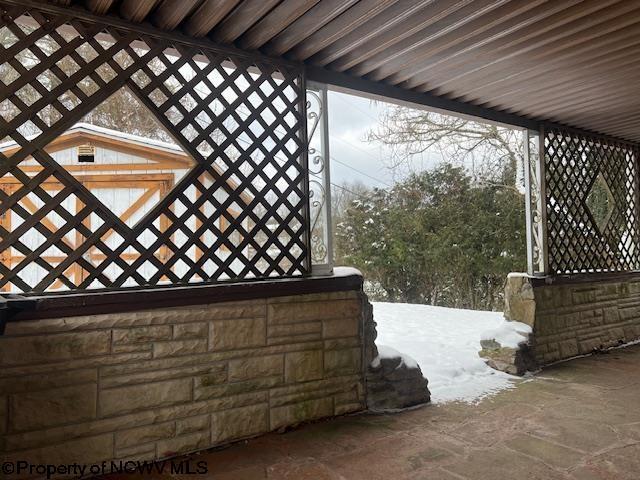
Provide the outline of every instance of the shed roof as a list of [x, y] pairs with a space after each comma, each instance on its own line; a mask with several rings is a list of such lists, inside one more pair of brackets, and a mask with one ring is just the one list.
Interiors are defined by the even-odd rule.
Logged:
[[[54, 140], [46, 147], [50, 153], [86, 143], [105, 148], [159, 160], [169, 160], [191, 166], [194, 161], [176, 144], [170, 143], [135, 135], [86, 123], [77, 123]], [[0, 152], [10, 155], [20, 147], [14, 140], [0, 144]], [[32, 138], [27, 135], [27, 139]]]
[[[194, 162], [189, 155], [185, 153], [179, 145], [148, 138], [98, 126], [86, 123], [77, 123], [49, 144], [46, 149], [50, 153], [70, 148], [87, 143], [104, 148], [131, 154], [154, 160], [168, 160], [180, 164], [180, 168], [191, 168]], [[0, 144], [0, 152], [8, 156], [21, 148], [14, 140]], [[253, 198], [249, 192], [243, 191], [240, 196], [247, 206]], [[224, 181], [234, 190], [239, 188], [239, 184], [230, 177]], [[220, 166], [214, 163], [212, 167], [221, 177], [224, 173]]]

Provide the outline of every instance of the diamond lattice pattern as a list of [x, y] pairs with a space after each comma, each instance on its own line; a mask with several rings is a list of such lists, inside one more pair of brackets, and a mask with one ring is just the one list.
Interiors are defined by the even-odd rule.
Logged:
[[614, 210], [615, 201], [608, 185], [603, 175], [599, 173], [596, 178], [587, 195], [585, 201], [592, 218], [601, 233], [605, 231], [610, 218]]
[[638, 205], [637, 152], [635, 148], [626, 144], [558, 129], [550, 129], [545, 132], [545, 161], [547, 228], [549, 267], [551, 273], [581, 273], [637, 270], [640, 266], [640, 259], [638, 247]]
[[[0, 137], [18, 144], [12, 152], [0, 154], [0, 179], [13, 181], [15, 188], [0, 190], [0, 216], [19, 216], [19, 227], [0, 226], [0, 289], [27, 292], [42, 292], [54, 289], [119, 288], [132, 285], [180, 284], [250, 278], [283, 277], [305, 274], [308, 270], [306, 190], [304, 160], [304, 96], [300, 67], [273, 63], [216, 49], [206, 50], [24, 7], [4, 7], [0, 30], [3, 48], [0, 52]], [[46, 146], [124, 86], [142, 103], [196, 164], [134, 226], [124, 221], [47, 152]], [[38, 268], [37, 281], [20, 274], [28, 267]], [[54, 251], [63, 260], [50, 263], [42, 253]], [[34, 215], [24, 202], [36, 197], [38, 209]], [[32, 232], [39, 240], [26, 245], [24, 234]], [[82, 240], [72, 247], [64, 240], [72, 235]], [[85, 272], [80, 278], [68, 274], [76, 268]], [[46, 188], [47, 181], [61, 186], [56, 190]], [[18, 254], [22, 257], [18, 264], [7, 259]], [[36, 162], [37, 174], [26, 166]]]

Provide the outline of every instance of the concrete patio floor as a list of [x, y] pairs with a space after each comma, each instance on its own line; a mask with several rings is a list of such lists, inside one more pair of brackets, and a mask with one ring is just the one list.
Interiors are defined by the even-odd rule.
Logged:
[[428, 480], [483, 479], [489, 480], [508, 479], [640, 479], [640, 345], [608, 353], [575, 360], [547, 368], [532, 380], [521, 381], [514, 389], [502, 392], [475, 405], [459, 404], [432, 405], [394, 415], [365, 415], [349, 416], [305, 426], [285, 434], [271, 434], [222, 449], [191, 456], [194, 461], [207, 461], [208, 475], [157, 476], [153, 478], [209, 478], [218, 480], [289, 479], [354, 479], [421, 479]]

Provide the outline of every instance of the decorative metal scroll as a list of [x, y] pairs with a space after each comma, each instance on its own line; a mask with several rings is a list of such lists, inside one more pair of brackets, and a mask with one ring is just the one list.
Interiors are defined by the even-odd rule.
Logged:
[[[210, 282], [235, 279], [299, 276], [309, 272], [307, 186], [305, 128], [305, 95], [303, 73], [300, 67], [212, 47], [195, 46], [107, 24], [94, 23], [33, 8], [9, 6], [1, 3], [0, 35], [5, 39], [0, 50], [0, 137], [18, 144], [11, 154], [0, 153], [0, 179], [9, 180], [17, 187], [0, 193], [0, 291], [43, 292], [57, 288], [67, 290]], [[137, 98], [193, 160], [193, 167], [134, 226], [126, 223], [48, 153], [45, 147], [123, 86]], [[60, 68], [62, 60], [74, 66], [71, 70]], [[69, 273], [76, 269], [85, 273], [78, 278]], [[35, 61], [23, 62], [25, 51]], [[69, 211], [69, 199], [79, 207]], [[46, 188], [47, 182], [60, 186], [55, 189]], [[32, 232], [37, 241], [24, 240]], [[44, 50], [43, 41], [55, 47]]]
[[546, 231], [545, 186], [543, 173], [544, 169], [543, 161], [540, 155], [540, 137], [537, 132], [525, 131], [524, 143], [525, 147], [525, 165], [524, 172], [525, 194], [527, 248], [528, 274], [533, 275], [545, 274], [548, 270], [546, 240]]
[[625, 271], [638, 270], [640, 266], [638, 211], [638, 152], [634, 146], [595, 136], [591, 136], [557, 128], [550, 128], [543, 131], [544, 151], [546, 224], [549, 273], [560, 274]]
[[314, 273], [331, 273], [333, 264], [331, 213], [330, 162], [328, 135], [327, 100], [327, 90], [325, 85], [313, 84], [307, 84], [307, 106], [308, 138], [309, 200], [311, 216], [311, 254]]

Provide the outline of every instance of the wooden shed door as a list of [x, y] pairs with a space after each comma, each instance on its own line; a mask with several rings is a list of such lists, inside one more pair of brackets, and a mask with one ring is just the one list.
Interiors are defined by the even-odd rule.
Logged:
[[[11, 225], [10, 218], [11, 214], [10, 211], [0, 214], [0, 227], [1, 231], [11, 231]], [[11, 250], [12, 249], [8, 248], [0, 251], [0, 263], [6, 267], [10, 269], [11, 267]], [[13, 189], [13, 186], [0, 184], [0, 190], [6, 194], [6, 195], [10, 195]], [[0, 291], [9, 291], [9, 285], [5, 285]]]
[[[77, 175], [76, 178], [100, 200], [108, 206], [125, 224], [132, 225], [144, 216], [147, 211], [173, 187], [173, 174], [129, 174], [115, 175]], [[7, 249], [0, 253], [0, 262], [9, 268], [15, 267], [26, 257], [14, 249]], [[90, 273], [75, 263], [63, 273], [76, 285], [79, 285]], [[95, 247], [87, 249], [83, 257], [95, 266], [107, 258], [105, 254]], [[71, 250], [75, 250], [83, 244], [85, 237], [76, 231], [74, 236], [68, 234], [61, 239]], [[65, 254], [45, 252], [41, 258], [54, 267], [67, 258]], [[85, 207], [76, 197], [74, 201], [65, 202], [64, 208], [74, 216]], [[30, 213], [35, 213], [40, 208], [30, 197], [24, 197], [19, 202], [22, 207]], [[63, 186], [57, 182], [46, 182], [41, 186], [52, 196], [62, 190]], [[62, 225], [48, 217], [40, 221], [51, 233], [57, 232]], [[11, 212], [0, 217], [0, 226], [11, 232]], [[91, 224], [99, 219], [91, 214], [82, 222], [91, 232], [99, 226]], [[8, 183], [0, 184], [0, 188], [10, 196], [18, 187], [17, 184]], [[102, 241], [109, 246], [115, 248], [113, 231], [109, 231], [102, 237]], [[120, 257], [129, 263], [141, 256], [137, 252], [124, 252]], [[162, 217], [158, 226], [161, 232], [168, 228], [168, 219]], [[161, 249], [158, 254], [163, 261], [168, 252]], [[56, 281], [52, 289], [62, 288], [62, 282]], [[37, 238], [31, 239], [27, 235], [23, 242], [36, 242]], [[9, 285], [3, 288], [8, 291]]]

